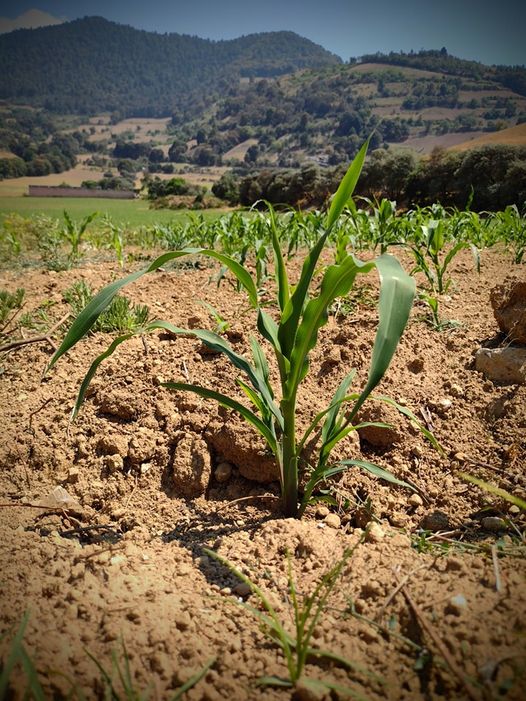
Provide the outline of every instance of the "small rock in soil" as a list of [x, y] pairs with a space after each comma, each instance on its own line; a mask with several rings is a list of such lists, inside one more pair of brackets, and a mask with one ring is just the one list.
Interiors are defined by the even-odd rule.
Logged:
[[460, 616], [463, 612], [467, 610], [467, 602], [465, 596], [461, 594], [459, 594], [452, 597], [447, 604], [445, 609], [446, 613], [452, 614], [456, 616]]
[[409, 504], [413, 507], [418, 508], [418, 507], [423, 505], [423, 500], [418, 494], [414, 493], [410, 496], [409, 500]]
[[315, 516], [319, 519], [324, 519], [328, 516], [330, 512], [327, 506], [323, 505], [318, 505], [316, 508]]
[[246, 583], [244, 582], [240, 582], [240, 583], [236, 585], [233, 591], [236, 595], [244, 598], [250, 595], [252, 591], [251, 587]]
[[492, 532], [499, 532], [507, 529], [506, 522], [501, 518], [493, 516], [489, 516], [481, 519], [481, 526], [486, 530]]
[[366, 538], [367, 542], [376, 543], [380, 542], [385, 536], [385, 532], [379, 524], [374, 522], [368, 527]]
[[324, 520], [326, 524], [330, 527], [335, 529], [339, 529], [341, 525], [341, 520], [339, 516], [337, 514], [333, 513], [329, 513], [325, 518]]
[[301, 679], [296, 682], [295, 689], [292, 696], [292, 701], [323, 701], [326, 697], [325, 690], [307, 686]]
[[505, 384], [522, 384], [526, 383], [526, 348], [507, 346], [509, 347], [492, 349], [486, 348], [480, 348], [475, 355], [475, 368], [484, 374], [488, 379]]
[[437, 510], [425, 514], [419, 526], [425, 530], [436, 532], [450, 529], [450, 524], [448, 516], [444, 512]]
[[227, 462], [222, 462], [218, 464], [214, 472], [214, 476], [217, 481], [223, 483], [229, 480], [232, 474], [232, 465]]

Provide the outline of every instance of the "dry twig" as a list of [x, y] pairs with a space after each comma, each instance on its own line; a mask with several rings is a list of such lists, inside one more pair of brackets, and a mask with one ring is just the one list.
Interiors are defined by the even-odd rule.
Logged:
[[70, 311], [64, 316], [58, 322], [45, 333], [25, 339], [19, 339], [0, 346], [0, 352], [6, 352], [15, 349], [24, 345], [46, 341], [52, 348], [55, 352], [57, 350], [57, 346], [53, 341], [51, 337], [65, 322], [70, 317]]

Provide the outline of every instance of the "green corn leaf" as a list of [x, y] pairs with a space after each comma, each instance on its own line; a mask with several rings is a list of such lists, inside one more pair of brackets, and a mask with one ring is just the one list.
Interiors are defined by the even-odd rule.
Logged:
[[339, 186], [333, 198], [329, 211], [325, 225], [325, 229], [330, 230], [339, 217], [353, 193], [361, 172], [370, 141], [369, 137], [353, 160]]
[[333, 399], [328, 408], [318, 413], [314, 418], [306, 430], [300, 442], [299, 441], [297, 452], [301, 454], [307, 440], [323, 418], [335, 407], [341, 406], [344, 403], [352, 401], [356, 401], [359, 395], [357, 394], [350, 394], [352, 395], [347, 395], [338, 400]]
[[321, 438], [324, 444], [332, 434], [334, 430], [337, 418], [349, 386], [353, 380], [356, 374], [356, 369], [352, 369], [342, 380], [332, 400], [322, 429]]
[[374, 267], [374, 262], [362, 262], [350, 255], [339, 265], [331, 265], [326, 270], [321, 285], [319, 296], [312, 300], [306, 305], [301, 322], [298, 328], [294, 346], [291, 355], [291, 371], [286, 390], [287, 394], [293, 392], [305, 374], [308, 353], [315, 346], [319, 329], [327, 322], [329, 307], [336, 297], [345, 296], [351, 288], [358, 272], [366, 273]]
[[445, 455], [445, 451], [432, 433], [420, 423], [414, 413], [406, 407], [401, 405], [391, 398], [386, 396], [377, 395], [370, 398], [374, 401], [379, 401], [391, 405], [410, 420], [415, 426], [428, 440], [441, 455]]
[[238, 378], [236, 381], [239, 386], [245, 394], [258, 410], [264, 418], [266, 413], [264, 404], [261, 398], [254, 389], [249, 386], [240, 379]]
[[268, 386], [263, 376], [242, 356], [236, 353], [227, 341], [219, 335], [207, 330], [197, 329], [190, 330], [182, 329], [162, 320], [152, 322], [145, 328], [149, 331], [155, 329], [163, 329], [175, 334], [193, 336], [199, 339], [214, 351], [225, 354], [233, 365], [245, 373], [265, 403], [269, 412], [274, 415], [281, 428], [283, 420], [280, 410], [274, 401]]
[[277, 231], [275, 211], [271, 205], [267, 203], [269, 210], [271, 229], [272, 244], [275, 262], [275, 275], [277, 284], [278, 298], [279, 310], [283, 311], [289, 299], [290, 295], [288, 277], [281, 250]]
[[352, 162], [337, 191], [334, 196], [327, 218], [325, 226], [325, 231], [320, 237], [304, 261], [299, 281], [292, 295], [282, 311], [282, 316], [278, 336], [282, 354], [289, 359], [296, 344], [296, 335], [300, 318], [307, 300], [309, 287], [313, 277], [320, 254], [324, 247], [331, 229], [353, 192], [361, 171], [369, 143], [368, 139]]
[[20, 657], [22, 665], [28, 681], [28, 685], [30, 693], [30, 698], [36, 701], [46, 701], [46, 697], [39, 680], [37, 671], [23, 644], [20, 647]]
[[263, 676], [256, 680], [255, 684], [259, 686], [269, 686], [279, 688], [289, 688], [293, 687], [293, 683], [289, 680], [285, 679], [275, 676]]
[[251, 276], [238, 262], [228, 256], [209, 249], [188, 248], [180, 251], [169, 252], [160, 256], [145, 269], [131, 274], [108, 285], [99, 292], [82, 311], [74, 321], [60, 346], [51, 359], [46, 372], [53, 367], [57, 360], [87, 334], [99, 316], [111, 303], [113, 299], [123, 287], [137, 280], [144, 275], [154, 271], [169, 262], [180, 257], [188, 255], [203, 255], [217, 259], [229, 268], [247, 292], [252, 306], [256, 307], [258, 302], [257, 289]]
[[416, 289], [415, 281], [403, 269], [398, 261], [392, 256], [385, 254], [374, 260], [379, 273], [381, 285], [378, 311], [379, 315], [379, 323], [375, 339], [367, 383], [359, 399], [353, 408], [348, 420], [352, 420], [364, 402], [381, 380], [391, 361], [408, 320]]
[[396, 478], [391, 472], [379, 466], [364, 460], [343, 460], [337, 462], [327, 470], [327, 476], [332, 476], [342, 471], [351, 466], [358, 467], [368, 472], [378, 478], [396, 485], [411, 489], [413, 491], [418, 491], [418, 487], [410, 482]]
[[12, 671], [19, 660], [21, 656], [22, 642], [29, 619], [29, 613], [27, 610], [23, 616], [20, 625], [10, 646], [7, 658], [3, 663], [3, 664], [0, 676], [0, 699], [6, 698], [7, 689]]
[[165, 382], [160, 385], [172, 390], [189, 391], [208, 399], [212, 399], [221, 405], [234, 410], [241, 414], [246, 420], [254, 426], [267, 442], [274, 455], [277, 455], [277, 446], [275, 437], [270, 430], [258, 416], [237, 401], [220, 393], [198, 385], [174, 382]]
[[101, 363], [110, 356], [111, 356], [118, 346], [135, 335], [134, 333], [129, 333], [115, 339], [106, 350], [95, 359], [90, 367], [83, 380], [71, 415], [71, 419], [74, 420], [78, 414], [92, 379]]
[[262, 348], [255, 338], [251, 336], [250, 341], [254, 363], [254, 366], [257, 372], [261, 375], [267, 386], [272, 397], [273, 393], [269, 383], [269, 369], [266, 357]]

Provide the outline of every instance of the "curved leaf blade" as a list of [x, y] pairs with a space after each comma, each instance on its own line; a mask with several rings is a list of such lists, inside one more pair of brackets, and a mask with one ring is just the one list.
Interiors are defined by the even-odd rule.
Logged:
[[213, 390], [197, 385], [185, 383], [171, 382], [165, 382], [160, 385], [172, 390], [187, 391], [192, 392], [207, 399], [212, 399], [227, 408], [233, 409], [239, 413], [250, 423], [251, 423], [266, 440], [274, 455], [276, 455], [277, 447], [275, 438], [270, 430], [256, 414], [243, 405], [227, 396]]

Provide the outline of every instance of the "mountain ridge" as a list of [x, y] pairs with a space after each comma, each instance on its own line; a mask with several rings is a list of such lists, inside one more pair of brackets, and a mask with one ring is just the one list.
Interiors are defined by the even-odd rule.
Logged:
[[191, 110], [195, 105], [200, 108], [210, 102], [210, 98], [236, 84], [243, 77], [273, 77], [305, 68], [315, 68], [342, 63], [341, 59], [311, 41], [291, 32], [272, 32], [248, 35], [237, 39], [216, 41], [182, 34], [159, 34], [108, 21], [101, 17], [86, 17], [72, 22], [30, 30], [20, 29], [0, 36], [0, 98], [34, 105], [58, 112], [89, 113], [100, 111], [119, 111], [126, 116], [169, 116], [174, 108]]

